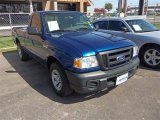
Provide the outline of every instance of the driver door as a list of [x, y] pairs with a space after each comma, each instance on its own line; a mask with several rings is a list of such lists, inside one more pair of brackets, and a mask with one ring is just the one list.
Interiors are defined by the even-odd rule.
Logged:
[[36, 14], [33, 14], [32, 19], [30, 26], [31, 27], [33, 27], [37, 29], [37, 31], [41, 34], [33, 35], [29, 35], [28, 37], [31, 43], [30, 48], [31, 52], [33, 53], [33, 57], [35, 57], [39, 62], [43, 64], [43, 61], [44, 63], [47, 55], [47, 48], [46, 46], [48, 45], [45, 45], [46, 43], [47, 42], [43, 39], [42, 26], [40, 15], [38, 13], [34, 13]]
[[[129, 33], [130, 35], [130, 30], [128, 28], [122, 21], [114, 20], [110, 20], [108, 24], [108, 28], [107, 32], [114, 35], [126, 38], [128, 35]], [[128, 31], [124, 31], [124, 27], [125, 29]]]

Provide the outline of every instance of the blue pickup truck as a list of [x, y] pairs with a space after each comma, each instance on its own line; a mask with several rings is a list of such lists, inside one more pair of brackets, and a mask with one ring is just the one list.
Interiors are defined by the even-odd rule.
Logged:
[[113, 87], [125, 82], [129, 78], [135, 74], [138, 68], [139, 64], [138, 53], [138, 49], [136, 45], [132, 42], [124, 38], [118, 37], [108, 34], [96, 31], [88, 19], [85, 15], [79, 12], [71, 11], [40, 11], [32, 14], [30, 22], [28, 27], [18, 28], [14, 28], [13, 31], [14, 42], [16, 43], [17, 47], [18, 54], [21, 60], [25, 61], [32, 57], [40, 63], [48, 68], [50, 72], [50, 76], [53, 84], [53, 87], [56, 93], [61, 96], [66, 96], [70, 94], [74, 91], [78, 93], [89, 93], [102, 90]]

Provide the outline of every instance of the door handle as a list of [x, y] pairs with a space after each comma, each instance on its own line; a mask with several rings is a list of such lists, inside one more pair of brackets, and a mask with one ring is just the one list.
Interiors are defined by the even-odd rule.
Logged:
[[45, 48], [48, 48], [48, 45], [43, 44], [44, 49]]
[[48, 48], [48, 45], [44, 43], [43, 42], [43, 47], [46, 48]]

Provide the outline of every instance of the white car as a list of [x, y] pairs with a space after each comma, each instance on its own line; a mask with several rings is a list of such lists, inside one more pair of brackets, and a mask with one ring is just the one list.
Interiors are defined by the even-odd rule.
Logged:
[[136, 43], [139, 47], [139, 56], [142, 64], [151, 68], [160, 68], [160, 31], [153, 25], [145, 20], [141, 18], [136, 17], [138, 18], [132, 17], [134, 18], [128, 17], [123, 17], [125, 18], [117, 17], [113, 17], [109, 18], [102, 18], [97, 20], [93, 22], [93, 24], [99, 31], [104, 32], [118, 36], [129, 39]]

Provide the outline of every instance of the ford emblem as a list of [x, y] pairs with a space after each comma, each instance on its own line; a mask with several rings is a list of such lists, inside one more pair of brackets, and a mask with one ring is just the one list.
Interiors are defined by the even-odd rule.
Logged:
[[118, 56], [116, 59], [118, 60], [116, 61], [123, 62], [125, 60], [125, 56], [123, 55]]

